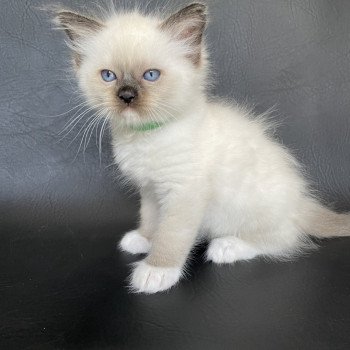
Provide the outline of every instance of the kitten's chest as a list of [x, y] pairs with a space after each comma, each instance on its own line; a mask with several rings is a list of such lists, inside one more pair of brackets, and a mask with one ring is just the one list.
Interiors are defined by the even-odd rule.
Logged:
[[177, 182], [188, 172], [193, 172], [193, 148], [189, 144], [181, 142], [177, 143], [170, 142], [166, 139], [155, 141], [156, 140], [146, 140], [127, 142], [121, 142], [113, 146], [114, 156], [116, 161], [123, 174], [141, 186], [144, 186], [150, 183], [157, 184], [163, 184]]
[[149, 182], [155, 167], [154, 162], [154, 149], [148, 145], [141, 145], [137, 143], [131, 144], [119, 144], [114, 147], [114, 156], [119, 168], [124, 175], [141, 185], [143, 185], [148, 182]]

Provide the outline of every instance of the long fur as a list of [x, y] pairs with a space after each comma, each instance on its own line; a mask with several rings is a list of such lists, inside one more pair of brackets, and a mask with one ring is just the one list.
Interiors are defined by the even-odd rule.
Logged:
[[[68, 35], [75, 57], [79, 57], [76, 72], [80, 87], [90, 105], [107, 114], [112, 131], [114, 156], [122, 172], [140, 188], [142, 198], [140, 227], [121, 242], [123, 249], [133, 252], [147, 246], [145, 238], [151, 242], [149, 254], [144, 263], [137, 266], [132, 279], [133, 288], [140, 291], [151, 292], [167, 289], [177, 281], [183, 268], [191, 248], [203, 233], [212, 243], [208, 251], [208, 258], [219, 263], [252, 258], [257, 255], [279, 258], [288, 258], [313, 245], [308, 235], [320, 237], [348, 236], [350, 232], [350, 215], [337, 214], [323, 207], [311, 193], [297, 162], [290, 152], [275, 141], [270, 132], [272, 124], [266, 121], [266, 116], [257, 116], [243, 107], [209, 98], [206, 93], [208, 81], [208, 56], [203, 37], [206, 19], [206, 6], [197, 3], [189, 6], [168, 17], [142, 14], [138, 11], [115, 13], [105, 19], [85, 19], [66, 10], [57, 10], [56, 22]], [[136, 100], [128, 108], [117, 96], [118, 89], [127, 84], [139, 92]], [[141, 77], [147, 69], [159, 69], [162, 77], [154, 83], [145, 82]], [[102, 81], [100, 73], [103, 68], [115, 72], [118, 78], [113, 84]], [[160, 123], [161, 127], [155, 130], [140, 132], [134, 128], [150, 121]]]

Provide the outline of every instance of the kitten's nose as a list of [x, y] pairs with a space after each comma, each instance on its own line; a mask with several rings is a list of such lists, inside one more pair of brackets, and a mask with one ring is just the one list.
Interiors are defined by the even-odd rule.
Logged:
[[122, 100], [127, 104], [130, 104], [137, 96], [137, 92], [135, 88], [128, 86], [124, 86], [126, 87], [122, 87], [118, 92], [118, 97]]

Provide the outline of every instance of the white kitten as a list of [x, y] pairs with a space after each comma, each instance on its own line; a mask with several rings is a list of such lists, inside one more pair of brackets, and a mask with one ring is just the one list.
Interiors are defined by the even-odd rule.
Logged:
[[133, 253], [149, 253], [145, 259], [136, 265], [131, 278], [131, 286], [136, 291], [150, 293], [166, 290], [178, 282], [189, 254], [198, 237], [205, 237], [210, 240], [206, 258], [216, 263], [232, 263], [238, 260], [248, 260], [260, 255], [281, 258], [289, 257], [311, 245], [307, 233], [321, 237], [350, 235], [350, 216], [329, 211], [312, 198], [298, 168], [297, 163], [290, 153], [269, 136], [267, 124], [260, 118], [252, 118], [250, 112], [242, 108], [209, 101], [205, 93], [208, 63], [203, 38], [206, 21], [206, 7], [195, 2], [166, 19], [134, 12], [114, 13], [107, 19], [94, 19], [63, 9], [56, 10], [56, 23], [68, 34], [80, 87], [91, 106], [95, 106], [109, 121], [112, 129], [114, 155], [123, 173], [139, 187], [141, 192], [141, 223], [139, 229], [126, 234], [120, 244], [121, 249]]

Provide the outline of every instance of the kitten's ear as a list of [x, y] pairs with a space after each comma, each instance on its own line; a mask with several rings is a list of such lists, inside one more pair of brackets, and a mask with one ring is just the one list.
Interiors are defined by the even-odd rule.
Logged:
[[199, 64], [201, 57], [203, 35], [207, 21], [207, 10], [206, 5], [198, 3], [193, 3], [172, 15], [161, 24], [161, 29], [169, 32], [174, 38], [174, 39], [186, 42], [190, 47], [189, 57], [195, 65]]
[[69, 39], [69, 45], [73, 52], [74, 62], [77, 69], [80, 65], [82, 60], [81, 47], [79, 44], [81, 40], [90, 36], [94, 34], [103, 28], [103, 24], [94, 19], [90, 18], [68, 10], [53, 8], [50, 9], [54, 12], [54, 21], [59, 29], [61, 29], [65, 31]]
[[79, 39], [93, 34], [102, 29], [103, 25], [96, 20], [79, 14], [68, 10], [56, 10], [55, 15], [54, 22], [57, 24], [59, 28], [64, 30], [69, 38], [73, 42], [79, 40]]

